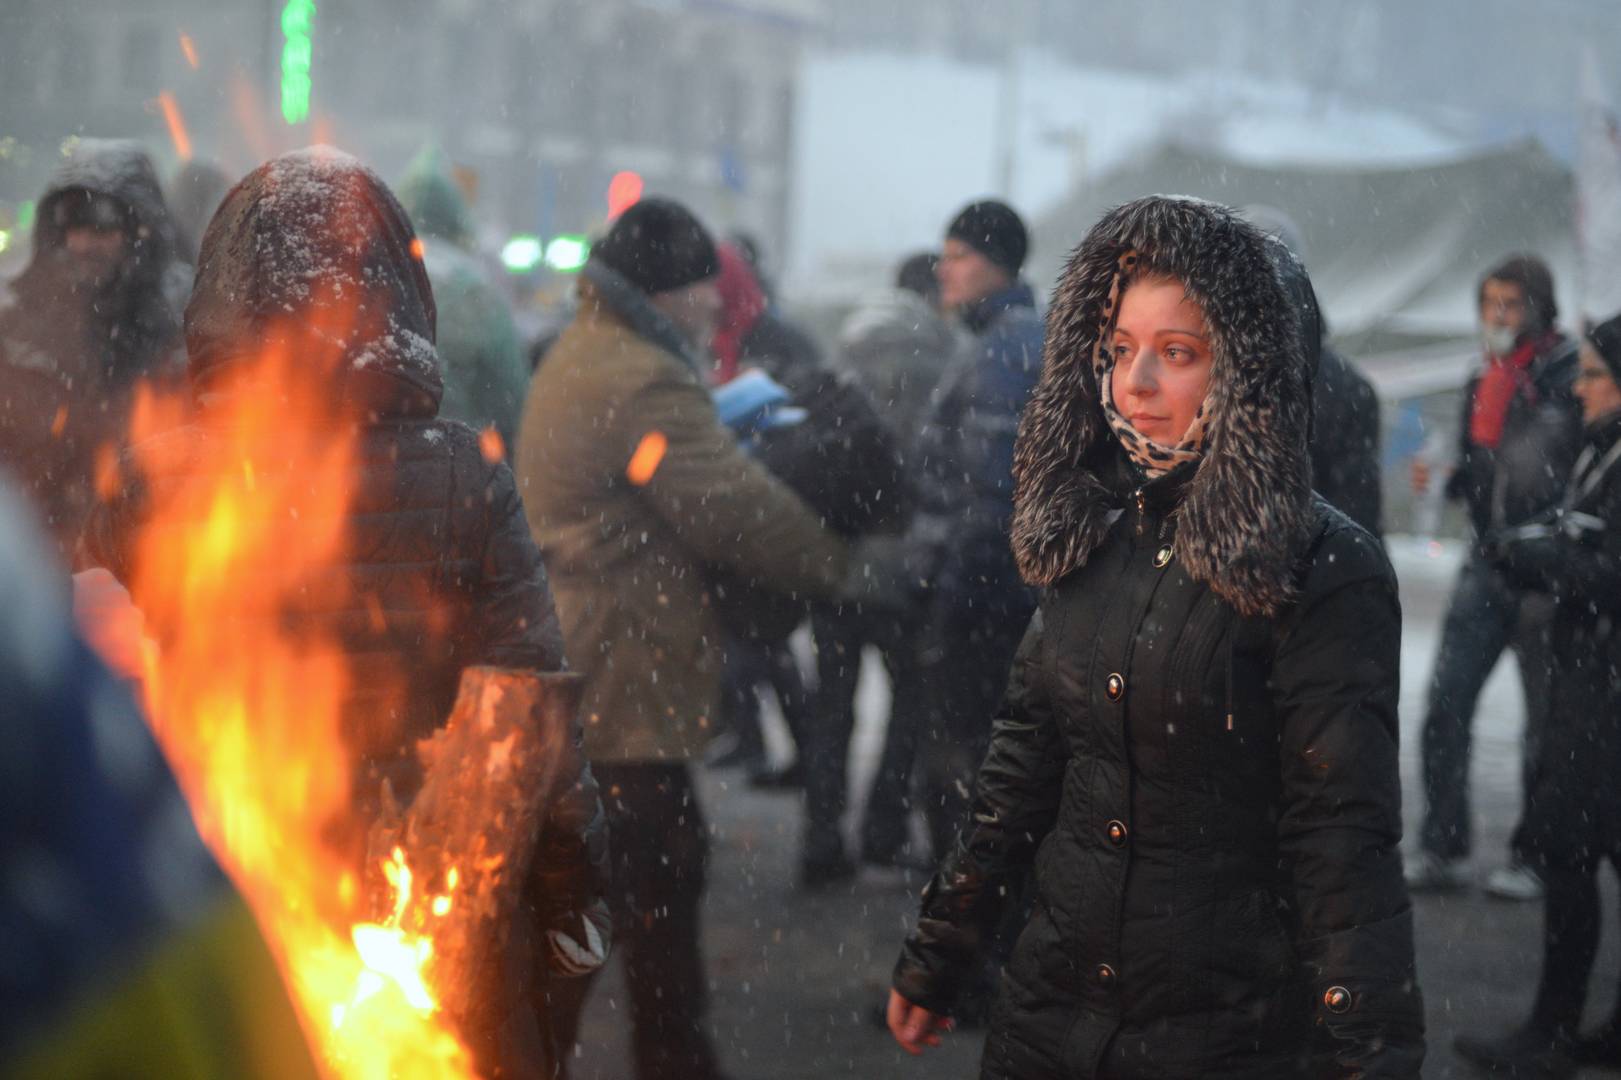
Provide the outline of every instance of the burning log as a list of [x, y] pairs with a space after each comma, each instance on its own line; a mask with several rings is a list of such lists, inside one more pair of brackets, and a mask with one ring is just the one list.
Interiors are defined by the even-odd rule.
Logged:
[[466, 668], [448, 724], [418, 746], [425, 779], [409, 806], [401, 809], [390, 796], [370, 830], [368, 865], [378, 869], [377, 879], [368, 883], [380, 913], [392, 913], [381, 926], [356, 927], [355, 944], [363, 952], [386, 953], [391, 944], [432, 941], [428, 970], [433, 1002], [442, 1009], [474, 1057], [479, 1074], [488, 1077], [536, 1076], [547, 1056], [533, 995], [541, 963], [539, 933], [530, 897], [526, 896], [548, 801], [564, 759], [573, 755], [581, 676], [488, 667]]

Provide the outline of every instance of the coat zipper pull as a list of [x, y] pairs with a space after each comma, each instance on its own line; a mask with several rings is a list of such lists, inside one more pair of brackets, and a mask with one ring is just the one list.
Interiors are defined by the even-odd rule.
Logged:
[[1146, 502], [1143, 489], [1139, 488], [1135, 491], [1134, 495], [1138, 516], [1138, 520], [1136, 524], [1136, 536], [1142, 536], [1146, 519]]

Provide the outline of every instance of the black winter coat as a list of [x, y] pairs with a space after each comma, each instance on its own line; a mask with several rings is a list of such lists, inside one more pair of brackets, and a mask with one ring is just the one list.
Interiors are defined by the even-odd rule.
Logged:
[[1303, 347], [1311, 379], [1312, 422], [1309, 442], [1313, 490], [1377, 538], [1381, 537], [1380, 404], [1372, 384], [1348, 360], [1326, 344], [1327, 328], [1311, 279], [1303, 263], [1278, 236], [1268, 236], [1268, 253], [1299, 321]]
[[768, 312], [760, 317], [742, 343], [741, 362], [759, 367], [789, 391], [792, 404], [808, 412], [803, 423], [763, 433], [755, 456], [822, 516], [827, 527], [845, 537], [900, 531], [911, 514], [915, 493], [901, 457], [900, 439], [861, 385], [827, 365], [815, 344], [804, 331]]
[[[799, 423], [759, 434], [753, 456], [819, 516], [824, 527], [848, 540], [871, 534], [901, 532], [912, 514], [916, 493], [903, 461], [899, 440], [866, 391], [853, 378], [826, 365], [817, 345], [802, 329], [769, 312], [761, 316], [742, 341], [741, 360], [745, 365], [758, 367], [789, 391], [791, 404], [806, 411], [806, 419]], [[789, 596], [767, 582], [745, 581], [729, 571], [711, 571], [714, 602], [729, 631], [748, 641], [782, 642], [808, 614], [808, 598]]]
[[1371, 383], [1347, 358], [1325, 345], [1321, 350], [1313, 385], [1314, 422], [1310, 446], [1314, 489], [1330, 503], [1377, 538], [1382, 536], [1382, 502], [1380, 452], [1381, 430], [1379, 399]]
[[[921, 915], [896, 968], [894, 988], [932, 1011], [948, 1012], [975, 954], [1024, 874], [1034, 869], [1034, 910], [1006, 967], [981, 1066], [986, 1080], [1098, 1077], [1417, 1077], [1423, 1056], [1423, 1010], [1415, 982], [1410, 906], [1401, 874], [1397, 705], [1400, 619], [1394, 576], [1378, 543], [1309, 490], [1307, 369], [1294, 314], [1267, 262], [1263, 238], [1224, 209], [1190, 200], [1146, 198], [1107, 215], [1069, 261], [1049, 318], [1045, 370], [1020, 427], [1013, 546], [1025, 579], [1045, 594], [1020, 650], [960, 839], [926, 890]], [[1120, 451], [1100, 410], [1095, 358], [1110, 329], [1109, 298], [1119, 283], [1146, 271], [1180, 278], [1204, 312], [1216, 344], [1205, 453], [1198, 463], [1147, 483]]]
[[1581, 435], [1580, 408], [1572, 389], [1577, 363], [1575, 342], [1554, 334], [1543, 352], [1532, 361], [1528, 384], [1511, 401], [1497, 449], [1475, 446], [1468, 433], [1479, 376], [1470, 379], [1464, 394], [1459, 429], [1458, 459], [1446, 487], [1447, 497], [1464, 501], [1477, 537], [1533, 520], [1553, 506], [1558, 500], [1575, 459]]
[[1621, 417], [1610, 417], [1589, 429], [1561, 506], [1543, 522], [1501, 537], [1491, 548], [1494, 559], [1517, 585], [1553, 596], [1551, 707], [1527, 794], [1525, 822], [1516, 839], [1527, 859], [1579, 866], [1594, 855], [1621, 851], [1621, 810], [1613, 794], [1621, 770], [1621, 598]]

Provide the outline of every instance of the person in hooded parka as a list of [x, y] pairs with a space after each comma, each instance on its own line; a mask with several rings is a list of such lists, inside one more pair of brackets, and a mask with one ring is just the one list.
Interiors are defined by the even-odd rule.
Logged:
[[466, 201], [450, 173], [448, 163], [440, 152], [430, 148], [419, 154], [400, 183], [400, 198], [422, 240], [424, 262], [433, 285], [439, 313], [438, 349], [444, 369], [445, 393], [440, 414], [481, 430], [492, 428], [500, 435], [504, 448], [514, 449], [530, 371], [509, 306], [476, 254], [475, 227]]
[[1579, 1035], [1602, 924], [1597, 871], [1604, 860], [1621, 866], [1621, 811], [1614, 794], [1621, 768], [1618, 674], [1621, 670], [1621, 378], [1621, 314], [1593, 328], [1581, 345], [1574, 386], [1582, 407], [1583, 439], [1568, 485], [1557, 506], [1533, 523], [1493, 534], [1488, 550], [1493, 563], [1518, 587], [1552, 597], [1550, 697], [1546, 732], [1538, 744], [1522, 825], [1514, 836], [1515, 854], [1538, 872], [1547, 885], [1542, 973], [1527, 1021], [1510, 1031], [1464, 1035], [1456, 1041], [1460, 1056], [1505, 1075], [1556, 1077], [1573, 1075], [1578, 1065], [1621, 1067], [1621, 1002], [1598, 1032], [1582, 1039]]
[[[562, 637], [541, 555], [531, 538], [510, 467], [487, 458], [473, 429], [438, 417], [442, 388], [433, 293], [406, 214], [381, 179], [352, 157], [322, 146], [282, 155], [258, 167], [228, 193], [202, 239], [196, 287], [184, 314], [189, 380], [198, 407], [191, 423], [158, 434], [123, 461], [124, 488], [94, 509], [83, 539], [81, 564], [106, 569], [123, 584], [139, 580], [141, 540], [156, 507], [184, 491], [233, 444], [230, 406], [244, 397], [277, 394], [253, 358], [277, 350], [318, 372], [343, 418], [359, 416], [351, 492], [341, 523], [347, 555], [330, 571], [337, 588], [311, 589], [295, 610], [268, 614], [245, 607], [244, 618], [275, 618], [337, 642], [349, 677], [340, 707], [358, 821], [378, 811], [388, 793], [409, 803], [424, 782], [417, 745], [448, 720], [465, 668], [483, 666], [547, 675], [566, 668]], [[603, 963], [611, 931], [606, 904], [608, 859], [605, 817], [589, 765], [564, 744], [553, 789], [544, 795], [545, 821], [524, 901], [537, 957], [524, 975], [541, 994], [554, 980], [584, 974]], [[504, 1061], [547, 1062], [539, 1075], [552, 1076], [561, 1065], [543, 1005], [526, 1016], [489, 1016], [490, 1030], [464, 1033], [483, 1073]], [[163, 523], [161, 529], [206, 528], [207, 506], [196, 506], [196, 517]], [[286, 424], [351, 422], [287, 416]], [[167, 629], [156, 624], [152, 632], [161, 645]]]
[[1044, 369], [1017, 436], [1012, 541], [1022, 575], [1042, 596], [1016, 659], [960, 836], [925, 891], [920, 916], [895, 969], [888, 1021], [899, 1042], [914, 1052], [937, 1040], [988, 936], [1027, 873], [1035, 876], [1031, 913], [1001, 978], [980, 1066], [984, 1079], [1418, 1077], [1424, 1053], [1423, 1009], [1415, 975], [1411, 909], [1401, 873], [1397, 711], [1400, 616], [1394, 574], [1378, 542], [1311, 492], [1308, 451], [1310, 377], [1297, 318], [1261, 234], [1227, 209], [1187, 198], [1147, 197], [1107, 213], [1069, 259], [1049, 313]]
[[79, 139], [58, 167], [38, 201], [31, 261], [17, 277], [0, 289], [0, 463], [16, 476], [36, 507], [66, 564], [93, 502], [96, 455], [115, 453], [126, 437], [127, 419], [137, 384], [144, 379], [175, 380], [183, 370], [181, 316], [191, 285], [191, 270], [177, 258], [174, 228], [153, 166], [144, 149], [129, 140]]

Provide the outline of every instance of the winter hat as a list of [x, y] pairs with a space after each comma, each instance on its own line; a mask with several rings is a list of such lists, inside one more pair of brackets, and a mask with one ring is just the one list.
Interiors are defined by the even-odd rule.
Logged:
[[635, 286], [650, 295], [681, 288], [718, 275], [721, 268], [714, 241], [699, 220], [682, 205], [664, 198], [645, 198], [627, 209], [592, 248], [592, 257], [610, 267]]
[[1603, 361], [1617, 383], [1621, 385], [1621, 314], [1618, 314], [1592, 328], [1586, 335], [1588, 341]]
[[1028, 252], [1028, 234], [1022, 219], [1011, 207], [997, 200], [980, 200], [966, 206], [948, 226], [946, 237], [967, 244], [1013, 276], [1019, 273]]
[[1558, 310], [1551, 271], [1543, 260], [1534, 255], [1520, 253], [1508, 256], [1485, 273], [1480, 280], [1476, 299], [1483, 297], [1486, 282], [1492, 280], [1516, 284], [1522, 289], [1540, 328], [1547, 329], [1553, 326], [1558, 316]]

